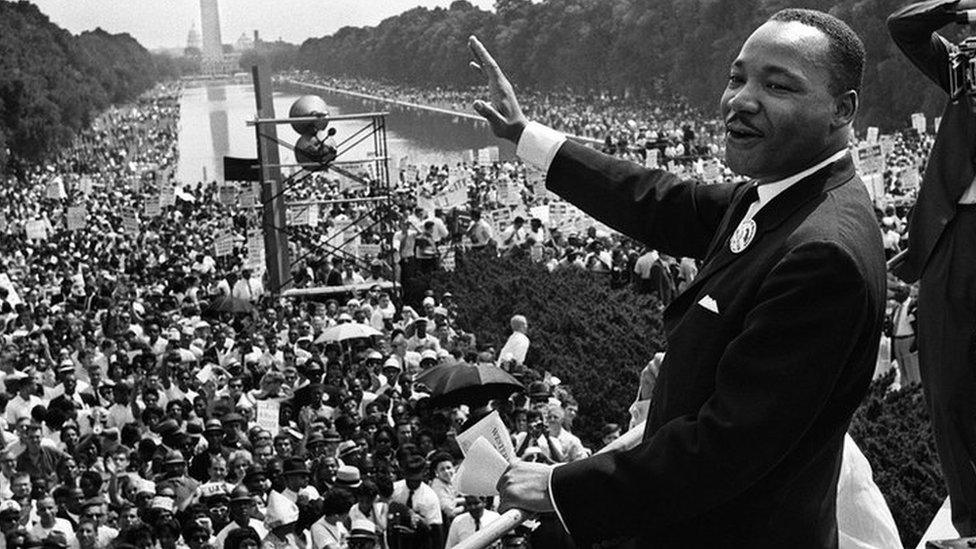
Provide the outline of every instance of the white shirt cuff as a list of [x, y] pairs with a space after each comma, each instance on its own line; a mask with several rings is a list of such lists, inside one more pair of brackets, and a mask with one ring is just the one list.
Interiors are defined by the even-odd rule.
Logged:
[[535, 122], [529, 122], [524, 129], [517, 145], [516, 153], [519, 158], [538, 169], [547, 172], [559, 148], [568, 139], [565, 135], [551, 128]]
[[547, 483], [548, 495], [553, 508], [559, 520], [566, 532], [571, 534], [569, 529], [561, 513], [556, 504], [552, 488], [552, 478], [555, 467], [550, 469], [548, 478]]

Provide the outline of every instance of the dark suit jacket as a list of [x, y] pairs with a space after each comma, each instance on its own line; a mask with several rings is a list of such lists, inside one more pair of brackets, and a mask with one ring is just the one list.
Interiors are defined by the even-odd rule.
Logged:
[[[706, 185], [683, 181], [664, 171], [648, 170], [566, 141], [557, 154], [546, 177], [548, 187], [613, 228], [671, 256], [706, 258], [699, 276], [664, 312], [668, 351], [660, 371], [642, 444], [630, 451], [599, 455], [555, 468], [552, 478], [552, 498], [574, 539], [583, 544], [608, 538], [637, 537], [639, 547], [837, 547], [836, 490], [845, 433], [852, 414], [866, 393], [875, 365], [883, 319], [886, 278], [882, 240], [867, 192], [847, 156], [799, 182], [772, 199], [754, 218], [759, 228], [753, 242], [740, 254], [731, 253], [728, 240], [739, 220], [730, 221], [746, 185]], [[718, 314], [698, 303], [707, 295], [717, 303]]]
[[[946, 105], [936, 139], [923, 177], [920, 191], [909, 221], [909, 244], [903, 260], [894, 267], [895, 275], [909, 283], [918, 280], [944, 228], [954, 216], [956, 205], [973, 180], [976, 155], [976, 116], [970, 111], [970, 99], [965, 97], [956, 104], [950, 102]], [[934, 32], [953, 22], [956, 1], [936, 0], [913, 4], [891, 15], [888, 20], [889, 32], [901, 51], [929, 78], [946, 91], [949, 87], [949, 54], [958, 48]]]

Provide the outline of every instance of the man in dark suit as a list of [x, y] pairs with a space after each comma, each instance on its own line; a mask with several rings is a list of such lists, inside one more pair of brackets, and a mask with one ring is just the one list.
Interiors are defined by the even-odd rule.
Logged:
[[556, 467], [535, 463], [515, 463], [499, 482], [503, 509], [515, 507], [537, 512], [556, 512], [574, 540], [584, 545], [616, 538], [636, 538], [640, 547], [769, 547], [814, 548], [837, 547], [836, 493], [844, 436], [852, 414], [866, 393], [874, 369], [884, 316], [885, 266], [880, 233], [865, 186], [855, 174], [847, 148], [857, 106], [864, 55], [861, 41], [845, 24], [827, 14], [806, 10], [785, 10], [774, 15], [748, 38], [732, 66], [720, 109], [726, 122], [726, 160], [730, 168], [755, 180], [735, 185], [704, 185], [603, 155], [524, 118], [506, 77], [476, 39], [470, 41], [480, 68], [488, 76], [493, 101], [474, 103], [497, 135], [517, 143], [520, 157], [547, 169], [547, 187], [609, 226], [671, 256], [703, 258], [702, 272], [664, 312], [669, 349], [659, 374], [642, 443], [628, 451], [602, 454]]
[[[909, 284], [919, 280], [916, 341], [922, 385], [927, 398], [936, 442], [951, 501], [953, 523], [962, 536], [976, 536], [976, 399], [972, 398], [976, 390], [976, 178], [973, 150], [976, 145], [976, 117], [973, 97], [964, 94], [958, 101], [947, 103], [909, 223], [909, 243], [906, 252], [893, 260], [893, 270], [898, 277]], [[945, 90], [949, 89], [949, 55], [959, 49], [935, 32], [954, 21], [967, 10], [976, 9], [976, 0], [937, 0], [913, 4], [893, 14], [888, 21], [889, 31], [901, 51], [930, 79]]]

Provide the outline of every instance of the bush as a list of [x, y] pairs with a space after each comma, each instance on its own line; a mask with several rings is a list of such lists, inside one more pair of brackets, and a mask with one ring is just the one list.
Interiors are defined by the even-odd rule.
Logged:
[[870, 392], [853, 417], [849, 432], [871, 464], [875, 481], [884, 495], [898, 527], [901, 539], [905, 547], [915, 547], [945, 498], [946, 491], [923, 393], [920, 386], [916, 384], [896, 391], [888, 391], [894, 376], [893, 371], [872, 383]]
[[580, 405], [580, 413], [573, 430], [586, 441], [599, 441], [599, 429], [605, 421], [627, 424], [629, 407], [637, 391], [639, 371], [664, 344], [658, 301], [627, 289], [611, 290], [606, 276], [577, 269], [560, 269], [552, 273], [525, 258], [498, 258], [478, 255], [458, 258], [456, 272], [450, 273], [438, 272], [431, 284], [436, 293], [451, 291], [459, 305], [459, 327], [476, 335], [479, 343], [500, 350], [510, 333], [509, 320], [515, 313], [527, 316], [531, 345], [525, 363], [540, 371], [549, 371], [570, 386]]

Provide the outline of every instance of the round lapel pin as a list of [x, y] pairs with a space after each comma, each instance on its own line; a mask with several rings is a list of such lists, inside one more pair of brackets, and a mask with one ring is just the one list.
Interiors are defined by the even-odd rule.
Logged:
[[730, 250], [734, 253], [738, 254], [745, 250], [752, 241], [756, 233], [756, 224], [754, 220], [749, 219], [741, 222], [736, 229], [730, 239]]

